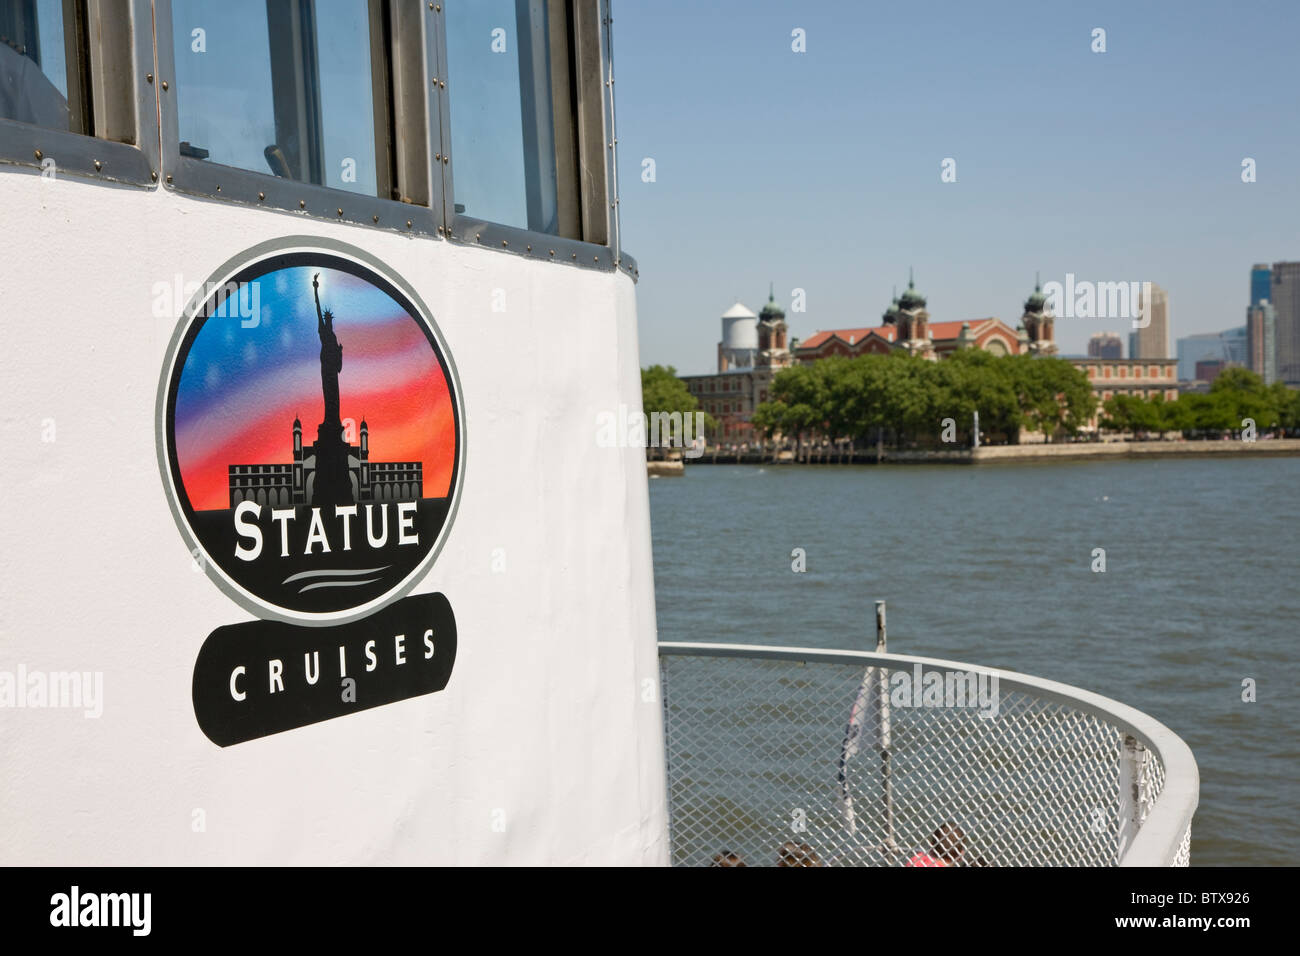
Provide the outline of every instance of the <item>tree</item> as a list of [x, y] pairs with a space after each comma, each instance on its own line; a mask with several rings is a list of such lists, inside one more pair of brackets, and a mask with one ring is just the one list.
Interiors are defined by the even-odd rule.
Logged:
[[1192, 419], [1190, 410], [1181, 398], [1171, 401], [1157, 400], [1156, 405], [1158, 411], [1160, 431], [1165, 432], [1184, 432], [1190, 429]]
[[674, 367], [655, 365], [641, 370], [641, 377], [643, 393], [643, 410], [648, 415], [654, 412], [679, 412], [683, 414], [692, 413], [698, 409], [698, 401], [690, 392], [685, 382], [678, 378]]
[[1127, 431], [1134, 430], [1139, 417], [1137, 406], [1142, 404], [1143, 400], [1131, 395], [1120, 393], [1114, 395], [1103, 403], [1103, 415], [1099, 423], [1102, 428], [1115, 431]]
[[981, 431], [1003, 436], [1008, 440], [1015, 438], [1019, 425], [1019, 408], [1015, 391], [1002, 359], [982, 350], [964, 348], [936, 366], [935, 376], [938, 392], [936, 405], [939, 418], [952, 417], [956, 423], [958, 434], [967, 442], [972, 431], [974, 412], [979, 411]]
[[1085, 374], [1063, 359], [1022, 354], [1006, 358], [1021, 411], [1021, 423], [1030, 430], [1042, 432], [1049, 439], [1060, 430], [1073, 435], [1090, 420], [1096, 409], [1096, 397]]
[[[697, 399], [690, 392], [685, 382], [678, 378], [675, 369], [671, 366], [654, 365], [641, 371], [643, 395], [643, 410], [647, 418], [647, 429], [653, 413], [680, 414], [683, 422], [683, 435], [687, 424], [687, 417], [693, 415], [700, 408]], [[716, 427], [716, 421], [710, 416], [704, 415], [704, 429], [711, 433]], [[693, 421], [689, 425], [693, 437], [695, 433]]]
[[1015, 440], [1022, 425], [1045, 430], [1049, 435], [1061, 431], [1073, 433], [1090, 420], [1097, 406], [1089, 380], [1068, 361], [1026, 356], [1000, 357], [972, 348], [936, 362], [896, 351], [886, 355], [864, 355], [852, 359], [834, 357], [780, 371], [773, 381], [770, 400], [757, 408], [753, 422], [769, 436], [781, 433], [802, 440], [811, 433], [837, 440], [870, 440], [887, 431], [897, 447], [916, 439], [933, 439], [942, 433], [944, 419], [953, 418], [962, 442], [968, 443], [974, 411], [979, 411], [983, 430]]
[[1272, 402], [1278, 413], [1278, 419], [1280, 427], [1290, 430], [1300, 428], [1300, 391], [1288, 388], [1285, 384], [1278, 382], [1268, 387], [1269, 394]]
[[1220, 404], [1223, 421], [1232, 420], [1225, 428], [1241, 429], [1246, 418], [1253, 420], [1259, 429], [1278, 427], [1282, 409], [1278, 407], [1276, 394], [1268, 388], [1258, 374], [1241, 367], [1229, 367], [1221, 372], [1211, 385], [1210, 394]]

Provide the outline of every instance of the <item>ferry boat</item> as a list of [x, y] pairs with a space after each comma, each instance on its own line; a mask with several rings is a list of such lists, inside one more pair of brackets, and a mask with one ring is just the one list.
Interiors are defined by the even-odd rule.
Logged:
[[[0, 0], [0, 308], [4, 383], [0, 632], [0, 859], [27, 864], [904, 864], [924, 854], [943, 864], [1186, 863], [1197, 788], [1195, 761], [1176, 735], [1132, 709], [1046, 680], [877, 651], [840, 652], [657, 643], [645, 452], [596, 440], [600, 413], [640, 408], [635, 261], [621, 247], [610, 8], [606, 0], [465, 2], [113, 0]], [[889, 710], [879, 683], [912, 670], [1000, 678], [1001, 715], [937, 722], [931, 709]], [[755, 690], [786, 701], [783, 723], [763, 722], [749, 705]]]

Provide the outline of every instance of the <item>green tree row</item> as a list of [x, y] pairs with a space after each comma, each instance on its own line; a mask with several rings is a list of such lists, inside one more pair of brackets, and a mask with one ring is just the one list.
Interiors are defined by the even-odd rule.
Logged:
[[970, 348], [937, 362], [897, 353], [846, 358], [831, 358], [783, 370], [773, 380], [771, 400], [757, 406], [752, 424], [769, 438], [777, 434], [801, 440], [813, 437], [873, 442], [879, 433], [897, 445], [945, 438], [945, 419], [953, 419], [947, 431], [961, 444], [970, 444], [974, 412], [979, 411], [981, 430], [988, 439], [1017, 442], [1021, 427], [1049, 435], [1074, 434], [1088, 423], [1096, 409], [1096, 399], [1087, 376], [1066, 360], [1022, 355], [1001, 357]]
[[1161, 397], [1146, 399], [1125, 395], [1116, 395], [1104, 403], [1101, 427], [1112, 430], [1142, 433], [1180, 432], [1196, 437], [1241, 430], [1246, 419], [1253, 421], [1257, 431], [1300, 428], [1300, 393], [1278, 383], [1267, 387], [1260, 376], [1244, 368], [1234, 367], [1225, 370], [1214, 380], [1208, 393], [1183, 393], [1176, 401], [1166, 401]]
[[[699, 403], [687, 386], [677, 375], [675, 368], [671, 366], [654, 365], [641, 370], [644, 414], [648, 417], [655, 413], [681, 413], [683, 418], [699, 410]], [[706, 430], [714, 430], [717, 426], [715, 419], [706, 414], [704, 420]]]

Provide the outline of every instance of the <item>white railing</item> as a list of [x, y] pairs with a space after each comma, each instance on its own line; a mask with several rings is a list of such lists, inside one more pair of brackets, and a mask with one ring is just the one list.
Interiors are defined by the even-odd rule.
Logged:
[[676, 865], [953, 865], [1188, 865], [1191, 823], [1199, 797], [1199, 772], [1188, 746], [1168, 728], [1132, 707], [1074, 687], [1021, 674], [947, 661], [884, 653], [692, 643], [659, 644], [667, 750], [672, 861]]

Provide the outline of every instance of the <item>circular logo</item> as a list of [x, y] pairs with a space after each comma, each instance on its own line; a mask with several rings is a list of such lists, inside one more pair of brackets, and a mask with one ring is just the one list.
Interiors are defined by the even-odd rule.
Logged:
[[360, 619], [411, 590], [436, 557], [454, 516], [463, 465], [463, 422], [458, 383], [441, 336], [413, 290], [361, 250], [319, 239], [283, 240], [254, 249], [223, 267], [194, 294], [171, 343], [158, 394], [159, 462], [177, 522], [197, 562], [230, 597], [261, 617], [316, 626]]

